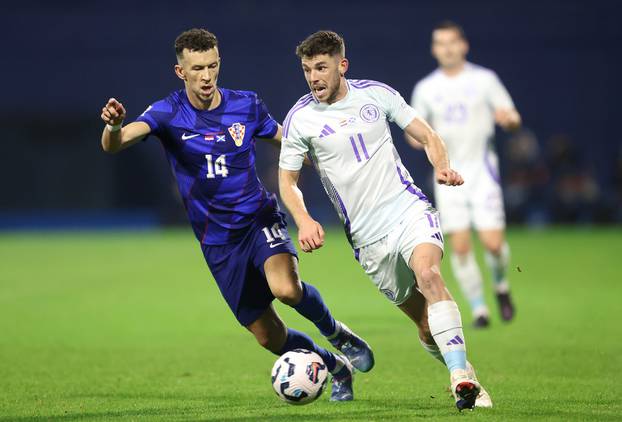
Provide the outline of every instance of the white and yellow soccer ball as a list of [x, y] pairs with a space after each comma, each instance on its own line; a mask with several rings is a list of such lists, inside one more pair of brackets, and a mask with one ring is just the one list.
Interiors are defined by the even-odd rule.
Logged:
[[277, 395], [284, 401], [290, 404], [301, 405], [310, 403], [317, 399], [322, 393], [325, 387], [329, 373], [324, 362], [320, 356], [314, 352], [303, 349], [296, 349], [285, 353], [279, 357], [272, 368], [271, 377], [272, 385]]

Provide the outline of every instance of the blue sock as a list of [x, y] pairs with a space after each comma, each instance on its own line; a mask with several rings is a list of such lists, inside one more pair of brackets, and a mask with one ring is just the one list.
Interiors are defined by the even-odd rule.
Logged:
[[303, 294], [301, 301], [293, 307], [296, 311], [307, 319], [314, 323], [322, 335], [327, 336], [334, 334], [336, 327], [335, 321], [328, 308], [325, 304], [318, 290], [312, 285], [302, 282]]
[[335, 369], [336, 363], [336, 359], [334, 354], [321, 347], [314, 343], [314, 342], [310, 337], [303, 333], [287, 327], [287, 336], [286, 341], [278, 355], [281, 355], [287, 352], [298, 348], [312, 351], [318, 354], [322, 359], [326, 365], [330, 373]]

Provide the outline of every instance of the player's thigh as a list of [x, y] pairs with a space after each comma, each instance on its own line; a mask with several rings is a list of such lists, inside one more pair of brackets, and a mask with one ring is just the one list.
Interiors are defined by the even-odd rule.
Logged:
[[478, 236], [481, 242], [485, 249], [493, 253], [499, 253], [501, 250], [505, 241], [505, 235], [503, 229], [491, 229], [487, 230], [482, 230], [478, 231]]
[[240, 324], [246, 326], [256, 320], [268, 308], [274, 297], [270, 291], [263, 274], [254, 267], [252, 263], [253, 248], [249, 238], [245, 237], [237, 243], [224, 245], [203, 245], [203, 251], [206, 261], [224, 299]]
[[260, 345], [276, 353], [281, 349], [286, 340], [287, 334], [286, 326], [276, 312], [272, 304], [270, 304], [260, 316], [255, 321], [245, 326], [255, 337]]
[[287, 229], [283, 214], [275, 210], [260, 217], [254, 229], [250, 242], [252, 246], [252, 263], [263, 275], [273, 295], [286, 304], [296, 304], [302, 296], [302, 289], [298, 275], [297, 258], [297, 253]]
[[473, 225], [476, 231], [505, 230], [505, 214], [502, 191], [500, 185], [490, 177], [481, 177], [478, 181], [477, 187], [471, 200], [471, 205], [473, 217]]
[[464, 187], [456, 187], [441, 185], [437, 185], [435, 188], [436, 207], [440, 214], [440, 218], [444, 233], [451, 233], [451, 232], [468, 230], [472, 224], [471, 212], [469, 206], [469, 199]]
[[275, 297], [282, 301], [298, 303], [302, 296], [302, 287], [298, 273], [298, 266], [297, 259], [288, 252], [269, 256], [265, 261], [263, 265], [265, 276], [271, 291]]
[[414, 286], [414, 275], [408, 266], [404, 263], [399, 254], [395, 245], [394, 234], [389, 234], [375, 243], [366, 246], [357, 250], [358, 261], [378, 290], [381, 293], [391, 302], [396, 305], [400, 305], [410, 296]]

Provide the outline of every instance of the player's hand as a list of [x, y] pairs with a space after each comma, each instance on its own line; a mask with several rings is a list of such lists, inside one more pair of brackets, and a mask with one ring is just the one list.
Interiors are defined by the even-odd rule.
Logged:
[[300, 246], [303, 251], [309, 253], [323, 246], [324, 242], [324, 231], [321, 224], [311, 218], [309, 218], [299, 225], [298, 241]]
[[458, 186], [463, 185], [464, 181], [461, 175], [456, 171], [449, 168], [439, 170], [435, 170], [435, 177], [438, 184], [442, 184], [450, 186]]
[[101, 119], [107, 124], [112, 125], [116, 125], [121, 124], [124, 120], [126, 116], [126, 111], [122, 104], [114, 98], [110, 98], [102, 110]]
[[517, 129], [520, 125], [520, 117], [517, 111], [513, 109], [497, 109], [494, 114], [495, 122], [505, 130], [513, 130]]

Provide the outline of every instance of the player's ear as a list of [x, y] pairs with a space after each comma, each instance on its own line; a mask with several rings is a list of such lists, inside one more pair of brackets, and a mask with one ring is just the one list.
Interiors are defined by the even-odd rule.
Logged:
[[469, 44], [467, 40], [463, 40], [464, 44], [464, 51], [465, 57], [468, 53], [470, 48]]
[[174, 70], [177, 76], [181, 79], [185, 81], [186, 79], [186, 77], [184, 73], [183, 68], [181, 65], [177, 64], [174, 66]]
[[349, 61], [345, 57], [341, 59], [339, 65], [339, 72], [341, 77], [345, 76], [346, 71], [347, 72], [349, 65]]

